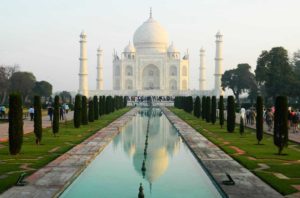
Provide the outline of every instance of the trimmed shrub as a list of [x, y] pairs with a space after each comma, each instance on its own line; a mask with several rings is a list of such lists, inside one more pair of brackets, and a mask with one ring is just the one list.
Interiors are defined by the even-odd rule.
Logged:
[[211, 106], [212, 104], [211, 109], [211, 120], [212, 124], [215, 124], [216, 120], [216, 110], [217, 106], [216, 101], [217, 103], [216, 98], [216, 96], [212, 96], [212, 102]]
[[235, 104], [234, 97], [232, 96], [228, 96], [227, 103], [227, 131], [230, 132], [234, 132], [235, 126]]
[[88, 104], [87, 98], [86, 96], [82, 96], [82, 102], [81, 106], [82, 104], [81, 111], [82, 111], [81, 116], [81, 124], [83, 125], [87, 125], [88, 123], [88, 117], [87, 102]]
[[202, 119], [205, 120], [206, 118], [206, 96], [203, 96], [202, 99], [202, 109], [201, 107], [202, 113], [201, 111]]
[[99, 96], [98, 109], [99, 117], [103, 116], [102, 115], [102, 98], [103, 97]]
[[288, 143], [288, 112], [287, 97], [285, 96], [278, 96], [276, 99], [275, 106], [274, 125], [274, 133], [273, 137], [274, 143], [278, 148], [278, 152], [279, 156], [281, 154], [284, 147], [287, 147]]
[[201, 97], [197, 96], [194, 103], [194, 111], [193, 112], [195, 117], [199, 118], [200, 116], [200, 112], [201, 111], [200, 107], [201, 109], [200, 104], [200, 98]]
[[211, 122], [211, 101], [210, 96], [207, 96], [206, 99], [206, 122], [209, 122], [207, 123]]
[[79, 128], [81, 124], [81, 118], [82, 120], [81, 112], [82, 114], [81, 110], [82, 104], [81, 97], [82, 99], [81, 95], [77, 94], [75, 98], [74, 113], [74, 120], [73, 118], [74, 126], [75, 128]]
[[88, 105], [89, 106], [88, 111], [88, 116], [89, 122], [94, 122], [94, 104], [93, 100], [89, 100]]
[[127, 96], [124, 97], [124, 102], [123, 107], [127, 107]]
[[106, 96], [102, 96], [102, 115], [107, 114], [106, 111]]
[[257, 97], [256, 105], [256, 109], [257, 113], [256, 118], [256, 137], [259, 145], [260, 143], [263, 138], [263, 98], [260, 96]]
[[185, 101], [186, 105], [185, 103], [186, 108], [186, 112], [191, 113], [193, 110], [193, 100], [192, 96], [187, 96], [186, 99], [186, 103]]
[[223, 96], [220, 96], [219, 105], [219, 121], [221, 128], [223, 128], [224, 122], [224, 100]]
[[41, 105], [41, 101], [40, 96], [34, 96], [34, 132], [36, 139], [36, 144], [39, 145], [42, 139], [42, 120]]
[[98, 97], [96, 96], [93, 97], [94, 112], [94, 120], [98, 120], [99, 116], [99, 109], [98, 106], [99, 108], [98, 101]]
[[53, 131], [54, 136], [56, 136], [56, 135], [59, 131], [59, 97], [57, 94], [54, 99], [53, 114], [52, 133]]
[[11, 155], [15, 155], [20, 153], [23, 141], [23, 119], [22, 100], [20, 94], [16, 93], [12, 93], [9, 97], [9, 111], [8, 115], [9, 121], [9, 150]]
[[240, 118], [240, 124], [239, 129], [240, 135], [243, 135], [244, 133], [244, 120], [241, 116]]

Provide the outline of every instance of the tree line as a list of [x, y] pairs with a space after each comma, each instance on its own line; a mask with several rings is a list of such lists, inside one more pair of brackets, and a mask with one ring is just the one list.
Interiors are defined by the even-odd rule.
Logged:
[[42, 97], [47, 97], [51, 96], [52, 92], [52, 86], [49, 82], [45, 81], [37, 81], [36, 78], [33, 73], [29, 72], [20, 71], [19, 66], [17, 65], [12, 66], [6, 65], [0, 65], [0, 104], [7, 104], [8, 102], [8, 97], [9, 93], [18, 92], [21, 94], [21, 99], [23, 103], [25, 103], [29, 101], [33, 101], [33, 96], [38, 95]]
[[266, 50], [261, 53], [257, 59], [256, 67], [254, 73], [251, 72], [251, 66], [246, 63], [238, 64], [236, 68], [225, 71], [221, 78], [223, 90], [230, 89], [235, 97], [238, 105], [240, 104], [240, 95], [244, 93], [248, 93], [248, 98], [253, 104], [257, 96], [263, 96], [265, 104], [274, 104], [277, 96], [289, 96], [290, 103], [298, 103], [295, 101], [299, 101], [300, 91], [300, 50], [294, 53], [293, 57], [289, 58], [287, 50], [282, 47], [275, 47], [268, 51]]
[[[73, 122], [74, 128], [80, 128], [81, 125], [88, 125], [88, 123], [93, 122], [99, 119], [104, 115], [109, 114], [115, 111], [123, 108], [127, 106], [127, 97], [119, 96], [95, 96], [91, 98], [87, 99], [87, 96], [76, 95], [75, 100], [74, 113], [74, 117]], [[9, 132], [9, 150], [12, 155], [15, 155], [20, 153], [23, 141], [23, 105], [22, 98], [21, 94], [16, 92], [9, 95]], [[36, 138], [35, 142], [38, 146], [41, 143], [43, 130], [42, 123], [42, 115], [41, 111], [42, 107], [41, 102], [41, 96], [34, 96], [34, 133]], [[59, 118], [60, 98], [57, 94], [54, 99], [53, 110], [52, 130], [54, 137], [59, 131]]]
[[[225, 112], [224, 105], [224, 99], [221, 95], [217, 103], [217, 96], [202, 96], [202, 100], [198, 95], [194, 100], [192, 96], [176, 96], [174, 102], [174, 107], [182, 109], [188, 113], [193, 113], [194, 116], [205, 121], [209, 123], [215, 124], [218, 118], [220, 127], [223, 128], [224, 123], [226, 120], [226, 129], [229, 133], [233, 133], [236, 128], [236, 102], [234, 96], [228, 96], [227, 101], [226, 110]], [[288, 145], [288, 104], [286, 96], [277, 96], [275, 100], [274, 126], [273, 129], [273, 139], [274, 143], [278, 148], [278, 154], [281, 154], [283, 149]], [[263, 106], [264, 106], [263, 102], [264, 100], [262, 96], [257, 96], [256, 101], [256, 109], [257, 113], [256, 120], [256, 138], [259, 145], [263, 139]], [[244, 119], [241, 115], [239, 131], [242, 136], [244, 132]], [[224, 112], [228, 113], [225, 121]]]

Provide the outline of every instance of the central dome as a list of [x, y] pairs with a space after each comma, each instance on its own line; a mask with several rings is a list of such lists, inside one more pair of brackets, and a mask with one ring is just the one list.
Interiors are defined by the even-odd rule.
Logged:
[[150, 18], [146, 21], [135, 31], [133, 40], [135, 48], [138, 50], [150, 50], [158, 52], [165, 52], [167, 48], [168, 44], [168, 34], [164, 28], [155, 20], [150, 16]]

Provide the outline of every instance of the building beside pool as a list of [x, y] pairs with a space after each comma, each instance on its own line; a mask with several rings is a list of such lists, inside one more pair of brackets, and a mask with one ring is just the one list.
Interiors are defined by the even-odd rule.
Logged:
[[113, 53], [113, 59], [112, 63], [113, 73], [113, 90], [103, 90], [103, 49], [97, 48], [97, 67], [96, 90], [89, 90], [88, 81], [87, 48], [87, 36], [85, 32], [80, 33], [80, 55], [79, 88], [78, 93], [88, 96], [97, 95], [116, 95], [139, 96], [165, 96], [188, 95], [214, 95], [218, 96], [223, 94], [221, 86], [221, 77], [223, 73], [222, 60], [222, 38], [223, 36], [219, 31], [216, 35], [216, 45], [215, 68], [214, 80], [215, 84], [213, 90], [206, 90], [206, 80], [205, 49], [200, 49], [200, 63], [199, 90], [189, 90], [189, 83], [190, 80], [189, 71], [190, 66], [189, 61], [189, 52], [180, 52], [172, 41], [170, 44], [168, 33], [165, 29], [158, 21], [154, 19], [150, 10], [149, 18], [136, 30], [133, 36], [133, 42], [128, 43], [121, 54]]

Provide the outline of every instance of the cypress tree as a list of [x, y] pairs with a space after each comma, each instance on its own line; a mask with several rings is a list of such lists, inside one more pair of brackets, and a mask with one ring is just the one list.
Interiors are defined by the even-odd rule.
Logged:
[[34, 132], [36, 139], [36, 144], [40, 144], [40, 143], [42, 139], [42, 120], [41, 105], [41, 101], [40, 96], [34, 96]]
[[99, 116], [100, 118], [102, 115], [102, 98], [103, 97], [99, 96], [98, 108]]
[[200, 98], [198, 95], [195, 100], [194, 106], [194, 110], [193, 113], [194, 111], [194, 116], [198, 118], [200, 117], [200, 111], [201, 111], [200, 107], [201, 109], [200, 104]]
[[216, 110], [217, 106], [216, 101], [216, 96], [212, 96], [212, 100], [211, 113], [211, 120], [212, 124], [215, 124], [216, 120]]
[[193, 110], [193, 100], [192, 96], [187, 96], [186, 99], [186, 103], [185, 101], [186, 105], [185, 104], [186, 107], [186, 112], [191, 113]]
[[127, 96], [125, 96], [124, 99], [124, 105], [122, 106], [127, 107]]
[[59, 132], [59, 97], [57, 94], [54, 99], [53, 117], [52, 130], [52, 131], [55, 137], [57, 135], [55, 134]]
[[202, 111], [201, 116], [202, 114], [202, 119], [205, 120], [206, 118], [206, 96], [203, 96], [202, 99], [202, 108], [201, 109]]
[[263, 138], [263, 98], [260, 96], [257, 97], [256, 106], [257, 113], [256, 120], [256, 137], [259, 145], [260, 143]]
[[112, 97], [111, 100], [111, 112], [114, 112], [115, 110], [115, 97]]
[[223, 96], [220, 96], [219, 105], [219, 121], [221, 128], [223, 127], [224, 123], [224, 101]]
[[227, 131], [230, 132], [234, 132], [235, 126], [235, 106], [234, 97], [232, 96], [228, 96], [227, 103]]
[[105, 102], [106, 114], [108, 114], [112, 111], [110, 111], [111, 105], [111, 96], [107, 96], [105, 100]]
[[23, 119], [22, 100], [20, 94], [16, 93], [12, 93], [9, 97], [9, 111], [8, 115], [9, 121], [9, 150], [11, 155], [14, 155], [19, 154], [22, 146], [23, 140]]
[[242, 136], [244, 133], [244, 120], [241, 116], [240, 118], [240, 124], [239, 131]]
[[210, 96], [207, 96], [206, 99], [206, 122], [209, 122], [207, 123], [211, 122], [211, 101]]
[[94, 104], [93, 100], [89, 100], [88, 105], [89, 103], [88, 107], [89, 105], [88, 112], [88, 116], [89, 122], [94, 122]]
[[81, 110], [82, 110], [81, 108], [82, 106], [81, 97], [78, 93], [75, 98], [74, 113], [74, 120], [73, 118], [74, 126], [75, 128], [79, 128], [81, 124], [81, 118], [82, 120], [81, 116], [82, 118], [81, 113], [82, 113]]
[[81, 106], [82, 104], [81, 111], [82, 111], [81, 114], [81, 121], [82, 125], [87, 125], [88, 123], [88, 117], [87, 113], [88, 115], [87, 106], [87, 102], [88, 104], [87, 98], [86, 96], [82, 96], [82, 102]]
[[102, 115], [107, 114], [106, 111], [106, 96], [102, 96]]
[[287, 97], [285, 96], [278, 96], [276, 99], [275, 106], [274, 125], [274, 132], [273, 139], [274, 143], [278, 148], [278, 152], [279, 156], [281, 154], [284, 147], [287, 147], [288, 143], [288, 121], [287, 123], [288, 116], [288, 112]]
[[96, 96], [93, 97], [94, 112], [94, 120], [98, 120], [99, 116], [99, 111], [98, 108], [99, 110], [98, 106], [99, 108], [98, 101], [98, 97]]

